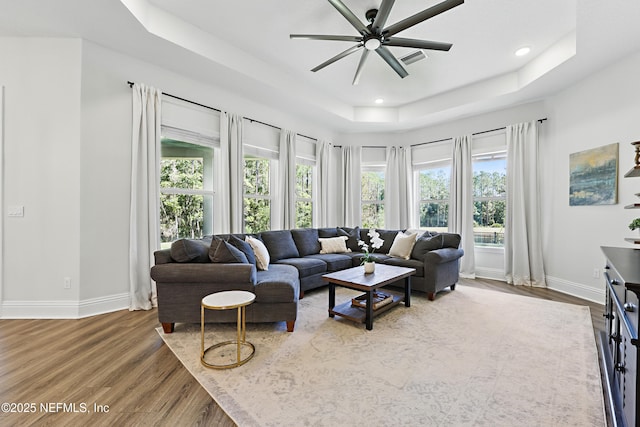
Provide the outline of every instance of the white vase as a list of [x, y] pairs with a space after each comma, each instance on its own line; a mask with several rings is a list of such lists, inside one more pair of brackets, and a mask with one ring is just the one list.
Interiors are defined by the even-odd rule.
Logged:
[[365, 274], [367, 274], [374, 273], [375, 269], [375, 262], [365, 262], [364, 265], [364, 270]]

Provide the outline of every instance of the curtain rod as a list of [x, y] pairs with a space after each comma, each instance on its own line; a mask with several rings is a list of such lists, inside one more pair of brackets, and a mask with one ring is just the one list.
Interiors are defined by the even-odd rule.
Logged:
[[[450, 137], [448, 138], [447, 138], [436, 140], [419, 143], [411, 145], [409, 147], [413, 147], [430, 144], [434, 143], [447, 141], [452, 139], [454, 139]], [[506, 127], [502, 127], [498, 128], [472, 133], [472, 136], [475, 136], [483, 134], [506, 129]], [[547, 120], [547, 118], [542, 118], [537, 120], [540, 124], [541, 123]]]
[[[169, 97], [195, 105], [218, 112], [222, 112], [221, 110], [213, 107], [209, 106], [193, 101], [174, 95], [167, 93], [162, 92], [162, 94]], [[257, 123], [266, 126], [279, 130], [283, 130], [280, 127], [247, 117], [243, 117], [243, 119], [248, 120], [253, 123]], [[317, 142], [319, 139], [311, 137], [298, 133], [295, 134], [297, 135]], [[131, 88], [134, 84], [135, 82], [127, 81], [127, 83]]]

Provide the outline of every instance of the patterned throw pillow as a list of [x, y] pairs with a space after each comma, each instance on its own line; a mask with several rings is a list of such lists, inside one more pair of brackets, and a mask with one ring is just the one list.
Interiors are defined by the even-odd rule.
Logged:
[[318, 239], [321, 245], [321, 254], [340, 253], [351, 252], [351, 250], [346, 247], [347, 236], [338, 236], [340, 237], [322, 238]]
[[406, 234], [402, 232], [398, 232], [393, 241], [393, 243], [388, 254], [389, 256], [394, 257], [405, 259], [405, 260], [410, 258], [412, 253], [413, 248], [416, 242], [417, 233]]

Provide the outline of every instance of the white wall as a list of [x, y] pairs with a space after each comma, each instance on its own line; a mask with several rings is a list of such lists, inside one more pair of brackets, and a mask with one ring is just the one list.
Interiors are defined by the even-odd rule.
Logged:
[[[543, 187], [545, 220], [543, 240], [546, 270], [550, 286], [569, 293], [581, 295], [602, 302], [604, 298], [604, 279], [593, 277], [595, 268], [601, 277], [605, 261], [599, 246], [633, 247], [623, 239], [632, 235], [627, 226], [633, 218], [640, 216], [637, 210], [624, 210], [623, 206], [639, 201], [634, 194], [640, 192], [640, 178], [624, 178], [624, 174], [633, 166], [634, 151], [629, 142], [640, 140], [640, 82], [636, 73], [640, 66], [640, 52], [607, 68], [549, 99], [547, 103], [548, 118], [548, 136], [541, 152], [546, 173]], [[569, 154], [601, 146], [619, 142], [618, 204], [605, 206], [569, 206]]]
[[[128, 307], [128, 231], [131, 122], [131, 91], [126, 81], [144, 83], [181, 97], [315, 137], [333, 140], [333, 134], [321, 125], [309, 123], [215, 87], [203, 84], [88, 42], [74, 39], [21, 38], [0, 38], [0, 86], [5, 86], [5, 162], [3, 200], [6, 207], [25, 206], [24, 218], [4, 217], [4, 262], [0, 312], [2, 318], [80, 317]], [[65, 277], [71, 278], [71, 289], [64, 289]]]
[[[0, 56], [3, 64], [0, 68], [0, 83], [5, 86], [4, 161], [4, 204], [7, 210], [13, 206], [24, 206], [24, 217], [8, 217], [5, 211], [3, 239], [4, 248], [2, 317], [7, 317], [25, 311], [37, 312], [43, 306], [51, 309], [53, 315], [67, 311], [78, 299], [80, 229], [79, 225], [80, 187], [80, 54], [81, 44], [79, 40], [0, 38]], [[63, 289], [64, 277], [71, 279], [71, 289]]]

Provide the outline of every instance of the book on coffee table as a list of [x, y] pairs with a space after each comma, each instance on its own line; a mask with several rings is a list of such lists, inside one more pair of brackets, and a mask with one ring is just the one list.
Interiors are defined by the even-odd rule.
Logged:
[[[389, 294], [379, 291], [375, 291], [373, 297], [372, 304], [373, 302], [373, 310], [379, 309], [379, 308], [392, 302], [393, 300], [393, 296]], [[352, 299], [352, 306], [355, 307], [366, 308], [366, 302], [367, 296], [364, 294]]]

